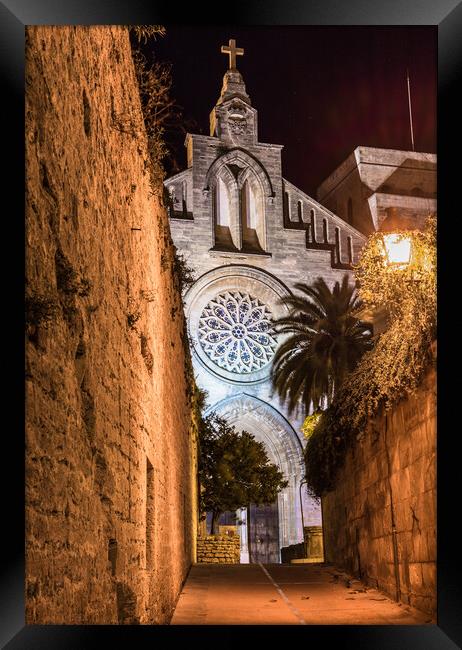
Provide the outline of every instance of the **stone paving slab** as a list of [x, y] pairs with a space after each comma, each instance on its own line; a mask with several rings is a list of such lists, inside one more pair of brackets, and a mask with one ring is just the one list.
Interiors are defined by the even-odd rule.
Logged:
[[413, 625], [436, 624], [426, 614], [396, 602], [380, 591], [366, 586], [359, 581], [329, 565], [227, 565], [197, 564], [192, 567], [179, 599], [170, 625], [329, 625]]

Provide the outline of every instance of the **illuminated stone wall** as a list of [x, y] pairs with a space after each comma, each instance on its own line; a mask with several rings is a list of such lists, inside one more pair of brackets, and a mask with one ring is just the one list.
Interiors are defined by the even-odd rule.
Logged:
[[240, 564], [240, 540], [239, 536], [215, 535], [208, 535], [197, 539], [197, 559], [198, 563], [205, 563], [236, 564]]
[[[395, 571], [399, 571], [398, 582], [402, 601], [434, 615], [436, 610], [436, 378], [433, 370], [427, 376], [416, 394], [398, 404], [386, 417], [382, 416], [372, 423], [366, 436], [347, 456], [346, 463], [340, 474], [336, 489], [323, 497], [323, 511], [326, 560], [342, 566], [395, 597], [397, 580]], [[396, 531], [396, 548], [393, 542], [392, 523], [392, 507]]]
[[191, 437], [183, 341], [185, 337], [181, 298], [172, 273], [173, 252], [167, 215], [161, 203], [162, 183], [153, 197], [149, 179], [150, 162], [143, 130], [136, 127], [140, 106], [128, 34], [123, 27], [46, 27], [27, 28], [27, 77], [26, 128], [27, 159], [26, 286], [31, 321], [26, 342], [26, 623], [72, 624], [167, 623], [194, 555], [197, 517], [195, 441]]

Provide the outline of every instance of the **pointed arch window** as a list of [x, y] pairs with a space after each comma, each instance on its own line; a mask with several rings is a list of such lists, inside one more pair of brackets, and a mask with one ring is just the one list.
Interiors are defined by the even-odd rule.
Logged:
[[221, 177], [218, 178], [216, 193], [217, 198], [216, 209], [216, 222], [218, 226], [227, 227], [229, 228], [230, 224], [230, 209], [231, 199], [228, 187]]
[[240, 251], [247, 253], [265, 254], [266, 246], [265, 203], [265, 193], [267, 189], [256, 171], [250, 165], [242, 166], [232, 161], [220, 167], [211, 185], [212, 193], [214, 237], [214, 247], [219, 250]]
[[220, 176], [217, 179], [214, 194], [214, 222], [215, 246], [221, 249], [230, 250], [237, 250], [232, 236], [233, 209], [232, 192], [228, 182]]
[[240, 212], [242, 231], [242, 250], [250, 252], [263, 252], [264, 248], [264, 209], [263, 194], [259, 182], [250, 176], [243, 182], [241, 189]]
[[247, 229], [256, 230], [258, 218], [257, 200], [253, 189], [249, 182], [245, 181], [242, 189], [243, 193], [242, 208], [242, 216], [244, 228]]

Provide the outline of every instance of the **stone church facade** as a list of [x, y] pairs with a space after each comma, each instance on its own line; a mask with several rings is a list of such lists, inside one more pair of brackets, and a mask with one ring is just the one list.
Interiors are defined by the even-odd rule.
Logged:
[[[280, 561], [279, 549], [299, 542], [303, 539], [301, 507], [305, 525], [320, 524], [320, 506], [306, 497], [300, 486], [304, 473], [303, 455], [302, 417], [290, 417], [271, 390], [270, 369], [277, 342], [270, 332], [270, 320], [285, 313], [279, 299], [290, 294], [297, 282], [309, 283], [320, 275], [332, 283], [342, 277], [356, 258], [365, 240], [361, 233], [283, 178], [281, 166], [281, 145], [262, 143], [258, 141], [258, 115], [247, 93], [242, 76], [234, 67], [225, 72], [221, 95], [210, 116], [210, 136], [187, 134], [187, 169], [167, 180], [165, 184], [170, 196], [170, 225], [173, 242], [195, 272], [197, 279], [185, 296], [185, 309], [192, 346], [193, 361], [198, 385], [208, 392], [208, 408], [227, 418], [239, 430], [247, 430], [264, 443], [270, 460], [279, 466], [289, 483], [273, 508], [274, 532], [268, 531], [268, 520], [258, 533], [255, 527], [249, 543], [255, 544], [252, 555], [267, 561]], [[242, 561], [249, 557], [245, 513], [241, 513], [241, 533]], [[264, 540], [267, 534], [276, 536], [276, 540]]]
[[271, 333], [270, 320], [284, 314], [280, 299], [292, 293], [297, 282], [310, 283], [321, 275], [330, 285], [350, 272], [366, 239], [365, 234], [282, 177], [281, 157], [282, 145], [263, 143], [258, 141], [258, 112], [252, 105], [241, 74], [236, 68], [234, 55], [224, 76], [221, 94], [210, 115], [210, 136], [191, 134], [186, 136], [187, 168], [164, 182], [169, 195], [171, 233], [175, 246], [195, 272], [196, 281], [185, 295], [185, 309], [197, 382], [208, 394], [208, 411], [216, 411], [240, 430], [247, 430], [264, 443], [270, 460], [278, 465], [289, 482], [271, 508], [251, 508], [251, 522], [246, 522], [246, 512], [240, 512], [241, 562], [249, 561], [249, 543], [252, 561], [280, 562], [280, 548], [303, 541], [303, 525], [320, 525], [321, 519], [320, 506], [308, 497], [301, 484], [304, 474], [302, 416], [289, 417], [285, 407], [272, 392], [270, 378], [271, 362], [278, 342]]

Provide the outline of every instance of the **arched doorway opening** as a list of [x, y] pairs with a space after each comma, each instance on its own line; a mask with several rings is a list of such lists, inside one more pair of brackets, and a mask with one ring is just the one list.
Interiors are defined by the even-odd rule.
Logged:
[[[209, 407], [207, 413], [213, 411], [223, 417], [239, 431], [245, 430], [252, 434], [257, 441], [263, 442], [270, 460], [280, 468], [289, 484], [287, 488], [281, 491], [275, 503], [258, 507], [253, 504], [249, 510], [237, 512], [241, 542], [241, 562], [249, 562], [276, 563], [280, 562], [280, 548], [300, 542], [303, 538], [301, 515], [299, 486], [303, 476], [303, 463], [302, 446], [292, 426], [274, 406], [250, 394], [242, 393], [225, 399]], [[235, 516], [231, 513], [221, 522], [231, 524]]]

